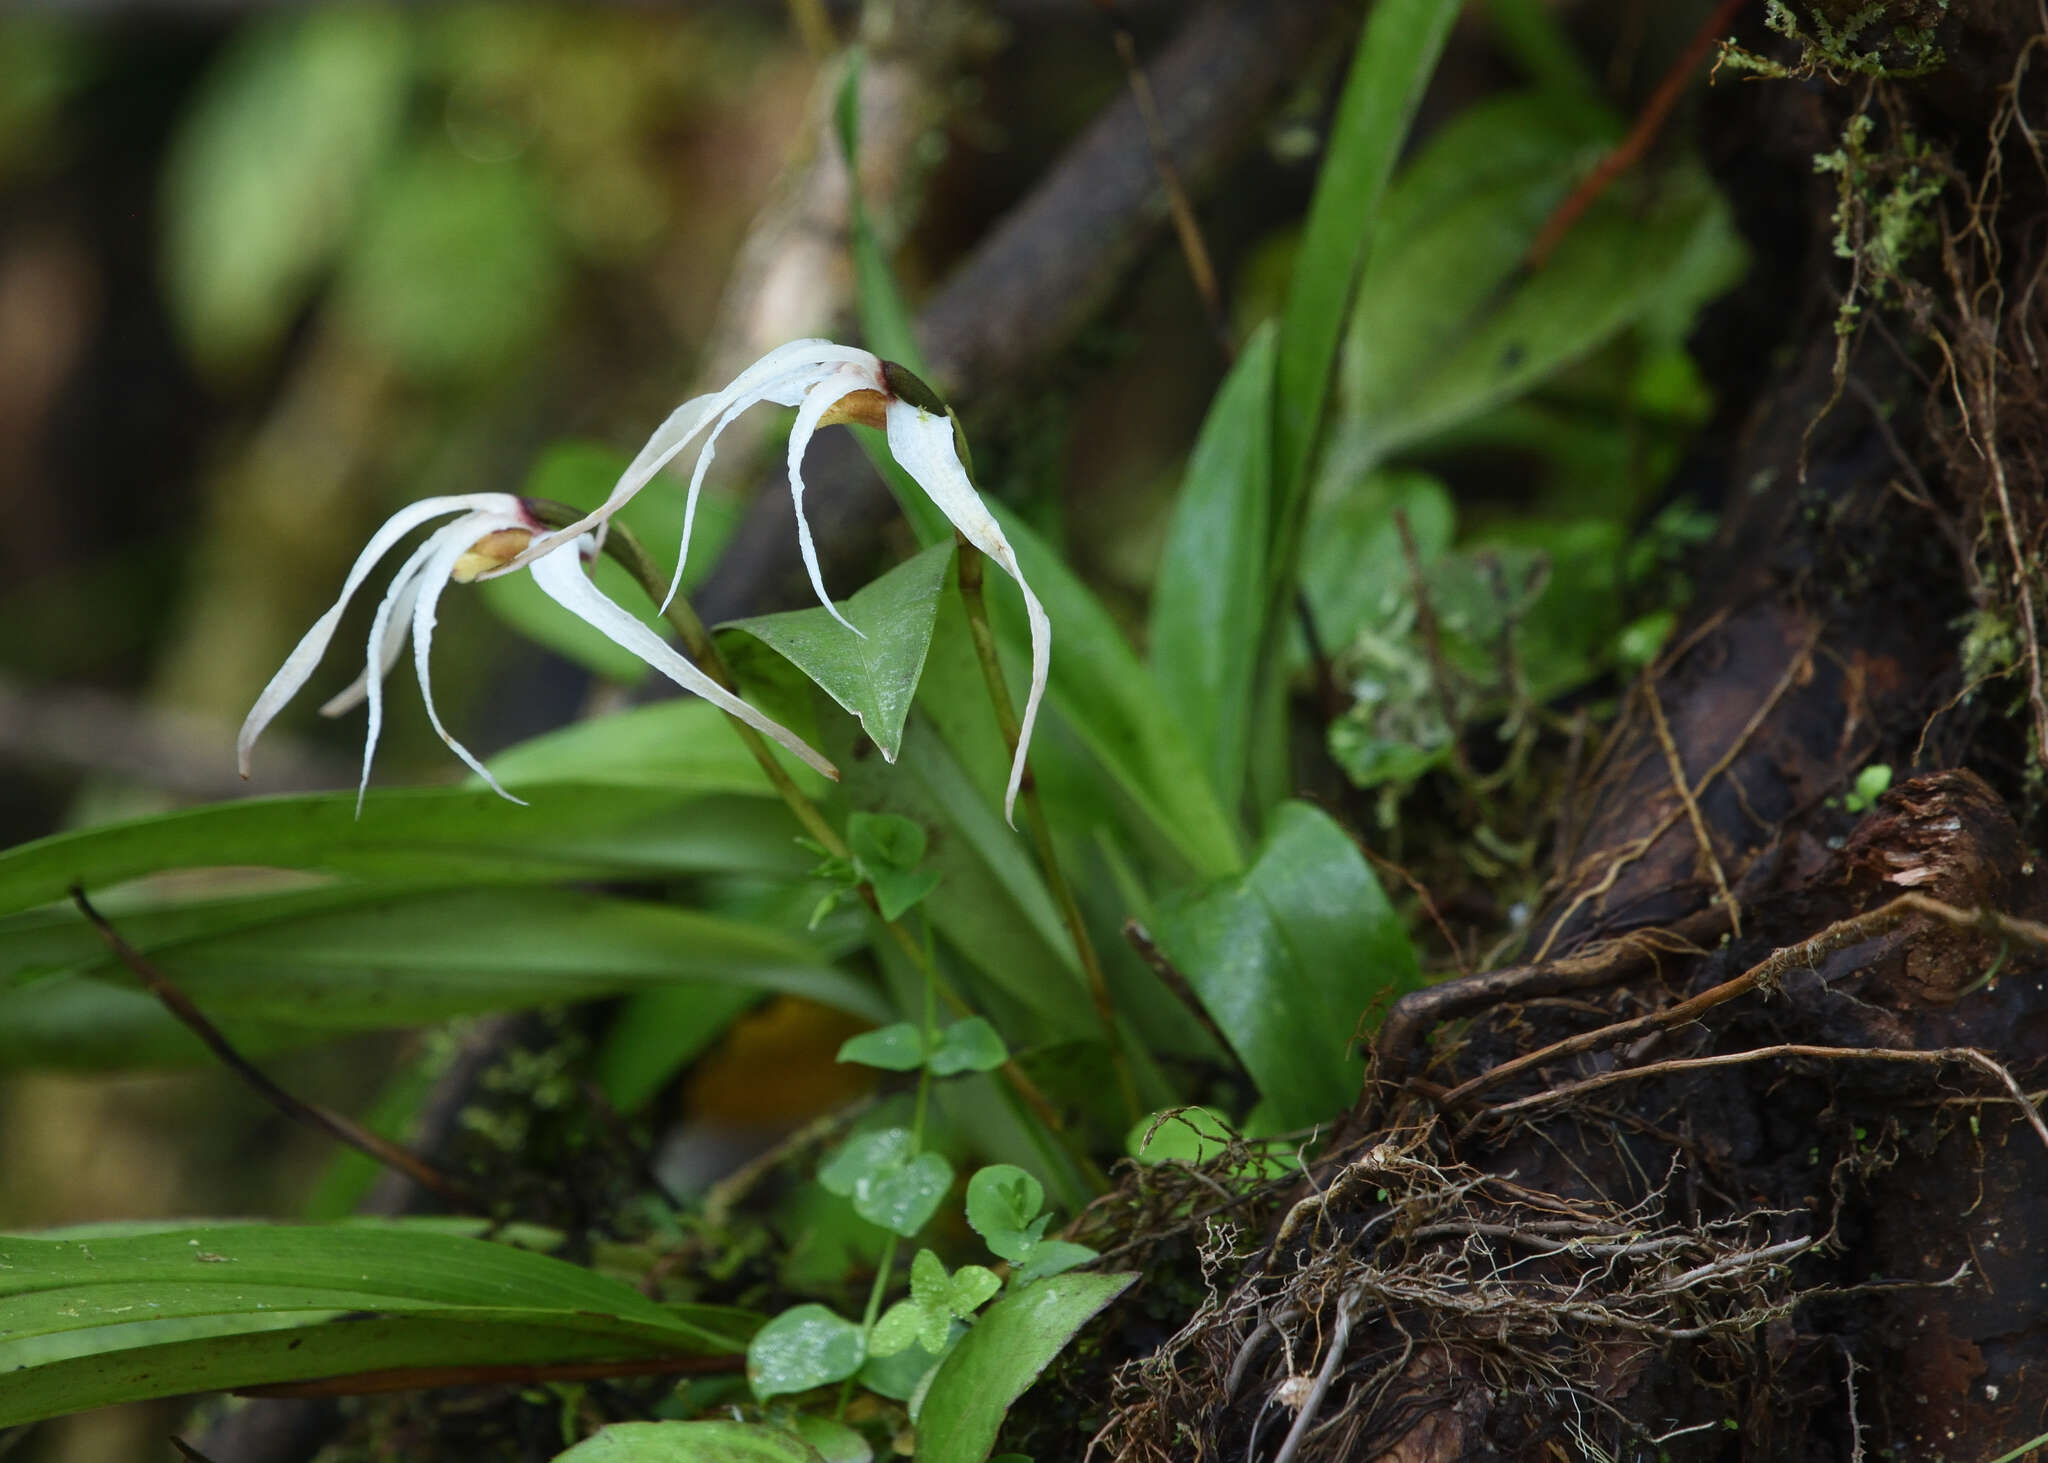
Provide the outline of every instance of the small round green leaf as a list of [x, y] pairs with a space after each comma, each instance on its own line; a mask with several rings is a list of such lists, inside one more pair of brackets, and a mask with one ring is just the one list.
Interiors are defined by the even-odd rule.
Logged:
[[847, 833], [848, 843], [855, 857], [873, 869], [913, 870], [924, 857], [928, 838], [923, 827], [911, 819], [899, 815], [856, 812], [849, 816]]
[[1033, 1175], [1015, 1165], [998, 1164], [982, 1168], [970, 1178], [966, 1193], [966, 1216], [971, 1227], [982, 1236], [992, 1253], [1011, 1262], [1021, 1261], [1032, 1250], [1044, 1228], [1044, 1223], [1033, 1225], [1043, 1206], [1043, 1186]]
[[1001, 1281], [995, 1273], [986, 1267], [971, 1264], [962, 1267], [950, 1277], [947, 1285], [946, 1304], [952, 1314], [964, 1318], [969, 1316], [1000, 1289]]
[[916, 1234], [928, 1223], [953, 1181], [953, 1168], [942, 1155], [926, 1152], [900, 1165], [870, 1172], [855, 1182], [852, 1193], [854, 1209], [861, 1217], [907, 1238]]
[[923, 1034], [919, 1027], [904, 1021], [849, 1038], [839, 1049], [837, 1060], [843, 1063], [856, 1063], [893, 1071], [912, 1071], [923, 1064], [925, 1057]]
[[858, 1376], [860, 1384], [880, 1396], [899, 1401], [908, 1399], [921, 1381], [935, 1369], [941, 1359], [941, 1354], [928, 1351], [914, 1343], [904, 1350], [886, 1356], [878, 1355], [872, 1341], [869, 1359]]
[[860, 1135], [843, 1144], [818, 1170], [818, 1180], [831, 1193], [853, 1198], [861, 1183], [883, 1172], [900, 1168], [914, 1151], [915, 1139], [909, 1128], [893, 1127]]
[[915, 1345], [923, 1329], [925, 1317], [924, 1308], [914, 1300], [907, 1299], [895, 1302], [876, 1323], [868, 1341], [868, 1355], [874, 1359], [892, 1358]]
[[748, 1346], [747, 1379], [758, 1400], [803, 1391], [845, 1379], [858, 1371], [866, 1356], [862, 1329], [819, 1304], [805, 1304], [791, 1308], [764, 1325]]
[[936, 1076], [947, 1076], [967, 1071], [984, 1072], [996, 1069], [1010, 1058], [1006, 1045], [990, 1023], [981, 1017], [970, 1017], [954, 1023], [943, 1030], [930, 1058], [932, 1072]]
[[1221, 1156], [1226, 1149], [1232, 1129], [1225, 1115], [1207, 1108], [1192, 1106], [1151, 1115], [1135, 1124], [1127, 1137], [1127, 1151], [1142, 1163], [1150, 1164], [1172, 1161], [1199, 1163]]

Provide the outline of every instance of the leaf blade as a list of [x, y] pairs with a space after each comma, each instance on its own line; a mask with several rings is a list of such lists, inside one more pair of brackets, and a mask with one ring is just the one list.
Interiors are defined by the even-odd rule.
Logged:
[[1134, 1272], [1111, 1274], [1070, 1274], [1043, 1281], [996, 1302], [975, 1324], [936, 1371], [917, 1419], [920, 1463], [983, 1463], [993, 1446], [1004, 1414], [1083, 1326], [1138, 1278]]

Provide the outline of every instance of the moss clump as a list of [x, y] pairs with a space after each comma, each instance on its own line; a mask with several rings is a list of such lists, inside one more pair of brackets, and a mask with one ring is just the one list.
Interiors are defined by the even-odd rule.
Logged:
[[1852, 76], [1893, 79], [1920, 76], [1941, 68], [1948, 58], [1936, 38], [1936, 27], [1948, 10], [1948, 0], [1927, 0], [1898, 4], [1880, 0], [1853, 6], [1809, 0], [1804, 17], [1786, 0], [1766, 0], [1765, 25], [1799, 47], [1798, 59], [1790, 63], [1752, 52], [1729, 41], [1724, 43], [1716, 65], [1776, 79], [1804, 79], [1820, 75], [1837, 84]]

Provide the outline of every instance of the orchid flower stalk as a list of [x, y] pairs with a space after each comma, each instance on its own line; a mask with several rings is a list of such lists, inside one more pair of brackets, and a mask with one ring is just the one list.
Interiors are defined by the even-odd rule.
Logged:
[[808, 338], [776, 348], [747, 368], [723, 390], [692, 399], [675, 410], [636, 456], [604, 503], [578, 521], [533, 542], [495, 573], [530, 565], [608, 520], [693, 442], [703, 436], [690, 480], [675, 581], [680, 582], [701, 488], [723, 429], [750, 407], [763, 402], [799, 408], [788, 442], [788, 475], [803, 560], [815, 592], [826, 608], [855, 634], [862, 633], [843, 618], [825, 589], [803, 503], [802, 461], [811, 438], [821, 426], [850, 422], [884, 430], [891, 453], [960, 534], [1014, 579], [1022, 592], [1030, 629], [1032, 674], [1005, 797], [1005, 815], [1012, 823], [1032, 731], [1048, 679], [1051, 631], [1044, 609], [1026, 581], [1011, 544], [973, 486], [959, 449], [954, 419], [930, 388], [907, 370], [860, 349]]
[[[552, 535], [518, 497], [499, 492], [428, 498], [399, 510], [378, 529], [350, 569], [338, 599], [310, 628], [257, 699], [241, 729], [237, 746], [240, 775], [248, 778], [254, 744], [271, 721], [310, 679], [324, 656], [349, 603], [379, 562], [411, 531], [437, 518], [459, 515], [430, 534], [402, 564], [373, 615], [363, 675], [319, 709], [333, 717], [367, 702], [368, 718], [358, 810], [367, 785], [383, 719], [383, 683], [411, 638], [417, 677], [430, 722], [446, 744], [499, 795], [517, 803], [475, 756], [446, 730], [436, 708], [431, 688], [430, 651], [440, 597], [449, 583], [469, 581], [523, 564], [543, 593], [662, 674], [778, 742], [820, 773], [837, 778], [833, 765], [790, 731], [724, 688], [590, 583], [583, 557], [596, 546], [589, 534]], [[544, 535], [545, 548], [531, 552]]]

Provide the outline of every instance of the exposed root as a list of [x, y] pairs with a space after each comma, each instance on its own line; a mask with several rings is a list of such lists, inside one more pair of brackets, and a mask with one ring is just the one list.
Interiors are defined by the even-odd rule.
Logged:
[[1681, 1346], [1700, 1374], [1734, 1374], [1768, 1322], [1787, 1315], [1800, 1298], [1791, 1266], [1820, 1241], [1807, 1219], [1763, 1211], [1725, 1222], [1679, 1223], [1668, 1217], [1662, 1192], [1631, 1208], [1534, 1194], [1506, 1177], [1433, 1160], [1413, 1132], [1405, 1140], [1380, 1142], [1337, 1173], [1325, 1193], [1296, 1206], [1282, 1232], [1289, 1264], [1247, 1278], [1227, 1294], [1215, 1293], [1167, 1345], [1119, 1374], [1115, 1413], [1094, 1450], [1119, 1460], [1267, 1459], [1271, 1462], [1403, 1455], [1402, 1438], [1426, 1421], [1439, 1456], [1462, 1396], [1483, 1397], [1497, 1447], [1502, 1416], [1521, 1415], [1532, 1429], [1566, 1416], [1580, 1457], [1614, 1456], [1630, 1443], [1652, 1443], [1605, 1400]]

